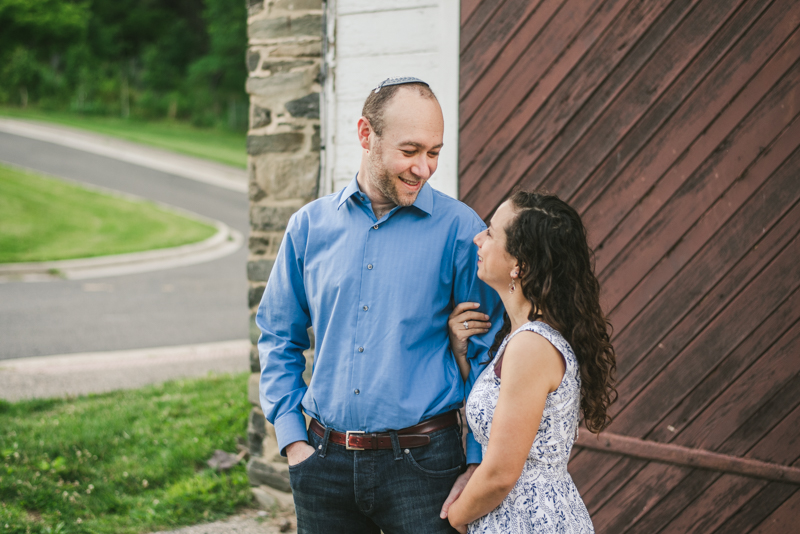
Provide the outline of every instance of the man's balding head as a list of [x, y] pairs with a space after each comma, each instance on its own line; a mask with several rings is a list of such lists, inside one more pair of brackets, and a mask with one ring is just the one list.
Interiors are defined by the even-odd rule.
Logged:
[[388, 105], [399, 91], [409, 90], [414, 92], [424, 98], [432, 100], [438, 103], [438, 100], [433, 92], [427, 84], [420, 82], [414, 82], [380, 87], [378, 91], [371, 91], [364, 104], [362, 111], [362, 116], [368, 120], [373, 130], [378, 137], [382, 136], [385, 126], [385, 111]]

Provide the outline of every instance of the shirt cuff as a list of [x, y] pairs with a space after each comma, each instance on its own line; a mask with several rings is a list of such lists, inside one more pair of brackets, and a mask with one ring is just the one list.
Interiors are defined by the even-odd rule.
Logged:
[[305, 418], [300, 410], [295, 410], [275, 420], [274, 425], [279, 448], [281, 456], [286, 456], [285, 448], [292, 443], [299, 441], [308, 441], [308, 437]]
[[474, 438], [472, 432], [468, 432], [466, 438], [466, 450], [467, 464], [478, 464], [482, 462], [482, 450], [480, 445]]

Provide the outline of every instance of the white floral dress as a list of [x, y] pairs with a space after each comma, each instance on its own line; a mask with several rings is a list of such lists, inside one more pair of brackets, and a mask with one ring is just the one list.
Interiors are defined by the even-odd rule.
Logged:
[[544, 337], [563, 355], [566, 365], [565, 374], [557, 390], [548, 395], [538, 431], [520, 477], [515, 486], [497, 508], [468, 526], [468, 533], [516, 534], [531, 533], [585, 534], [594, 532], [589, 514], [566, 468], [579, 423], [580, 390], [580, 378], [577, 360], [567, 341], [555, 329], [542, 322], [536, 321], [527, 323], [505, 338], [493, 360], [481, 374], [474, 385], [466, 406], [467, 419], [485, 456], [489, 440], [493, 415], [497, 404], [501, 383], [494, 371], [495, 365], [503, 353], [510, 339], [520, 331], [532, 331]]

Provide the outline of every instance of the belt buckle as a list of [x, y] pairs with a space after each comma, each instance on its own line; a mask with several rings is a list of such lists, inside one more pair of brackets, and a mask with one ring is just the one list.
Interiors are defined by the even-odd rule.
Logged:
[[361, 451], [365, 450], [364, 448], [358, 447], [354, 447], [350, 446], [350, 443], [349, 439], [352, 433], [353, 434], [363, 434], [366, 432], [362, 431], [346, 431], [345, 434], [346, 438], [345, 442], [346, 448], [346, 450]]

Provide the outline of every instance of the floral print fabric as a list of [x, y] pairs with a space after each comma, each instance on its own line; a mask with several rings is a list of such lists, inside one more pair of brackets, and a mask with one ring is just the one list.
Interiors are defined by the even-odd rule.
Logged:
[[567, 464], [578, 429], [580, 401], [580, 378], [577, 360], [569, 344], [555, 329], [540, 321], [528, 322], [505, 338], [493, 360], [481, 374], [473, 387], [466, 406], [467, 420], [485, 456], [489, 440], [493, 415], [500, 392], [501, 380], [494, 374], [494, 367], [512, 337], [522, 331], [532, 331], [546, 338], [564, 357], [566, 370], [560, 386], [547, 397], [541, 423], [520, 477], [513, 489], [496, 509], [467, 526], [470, 534], [525, 534], [532, 533], [583, 534], [595, 532], [587, 510], [567, 470]]

